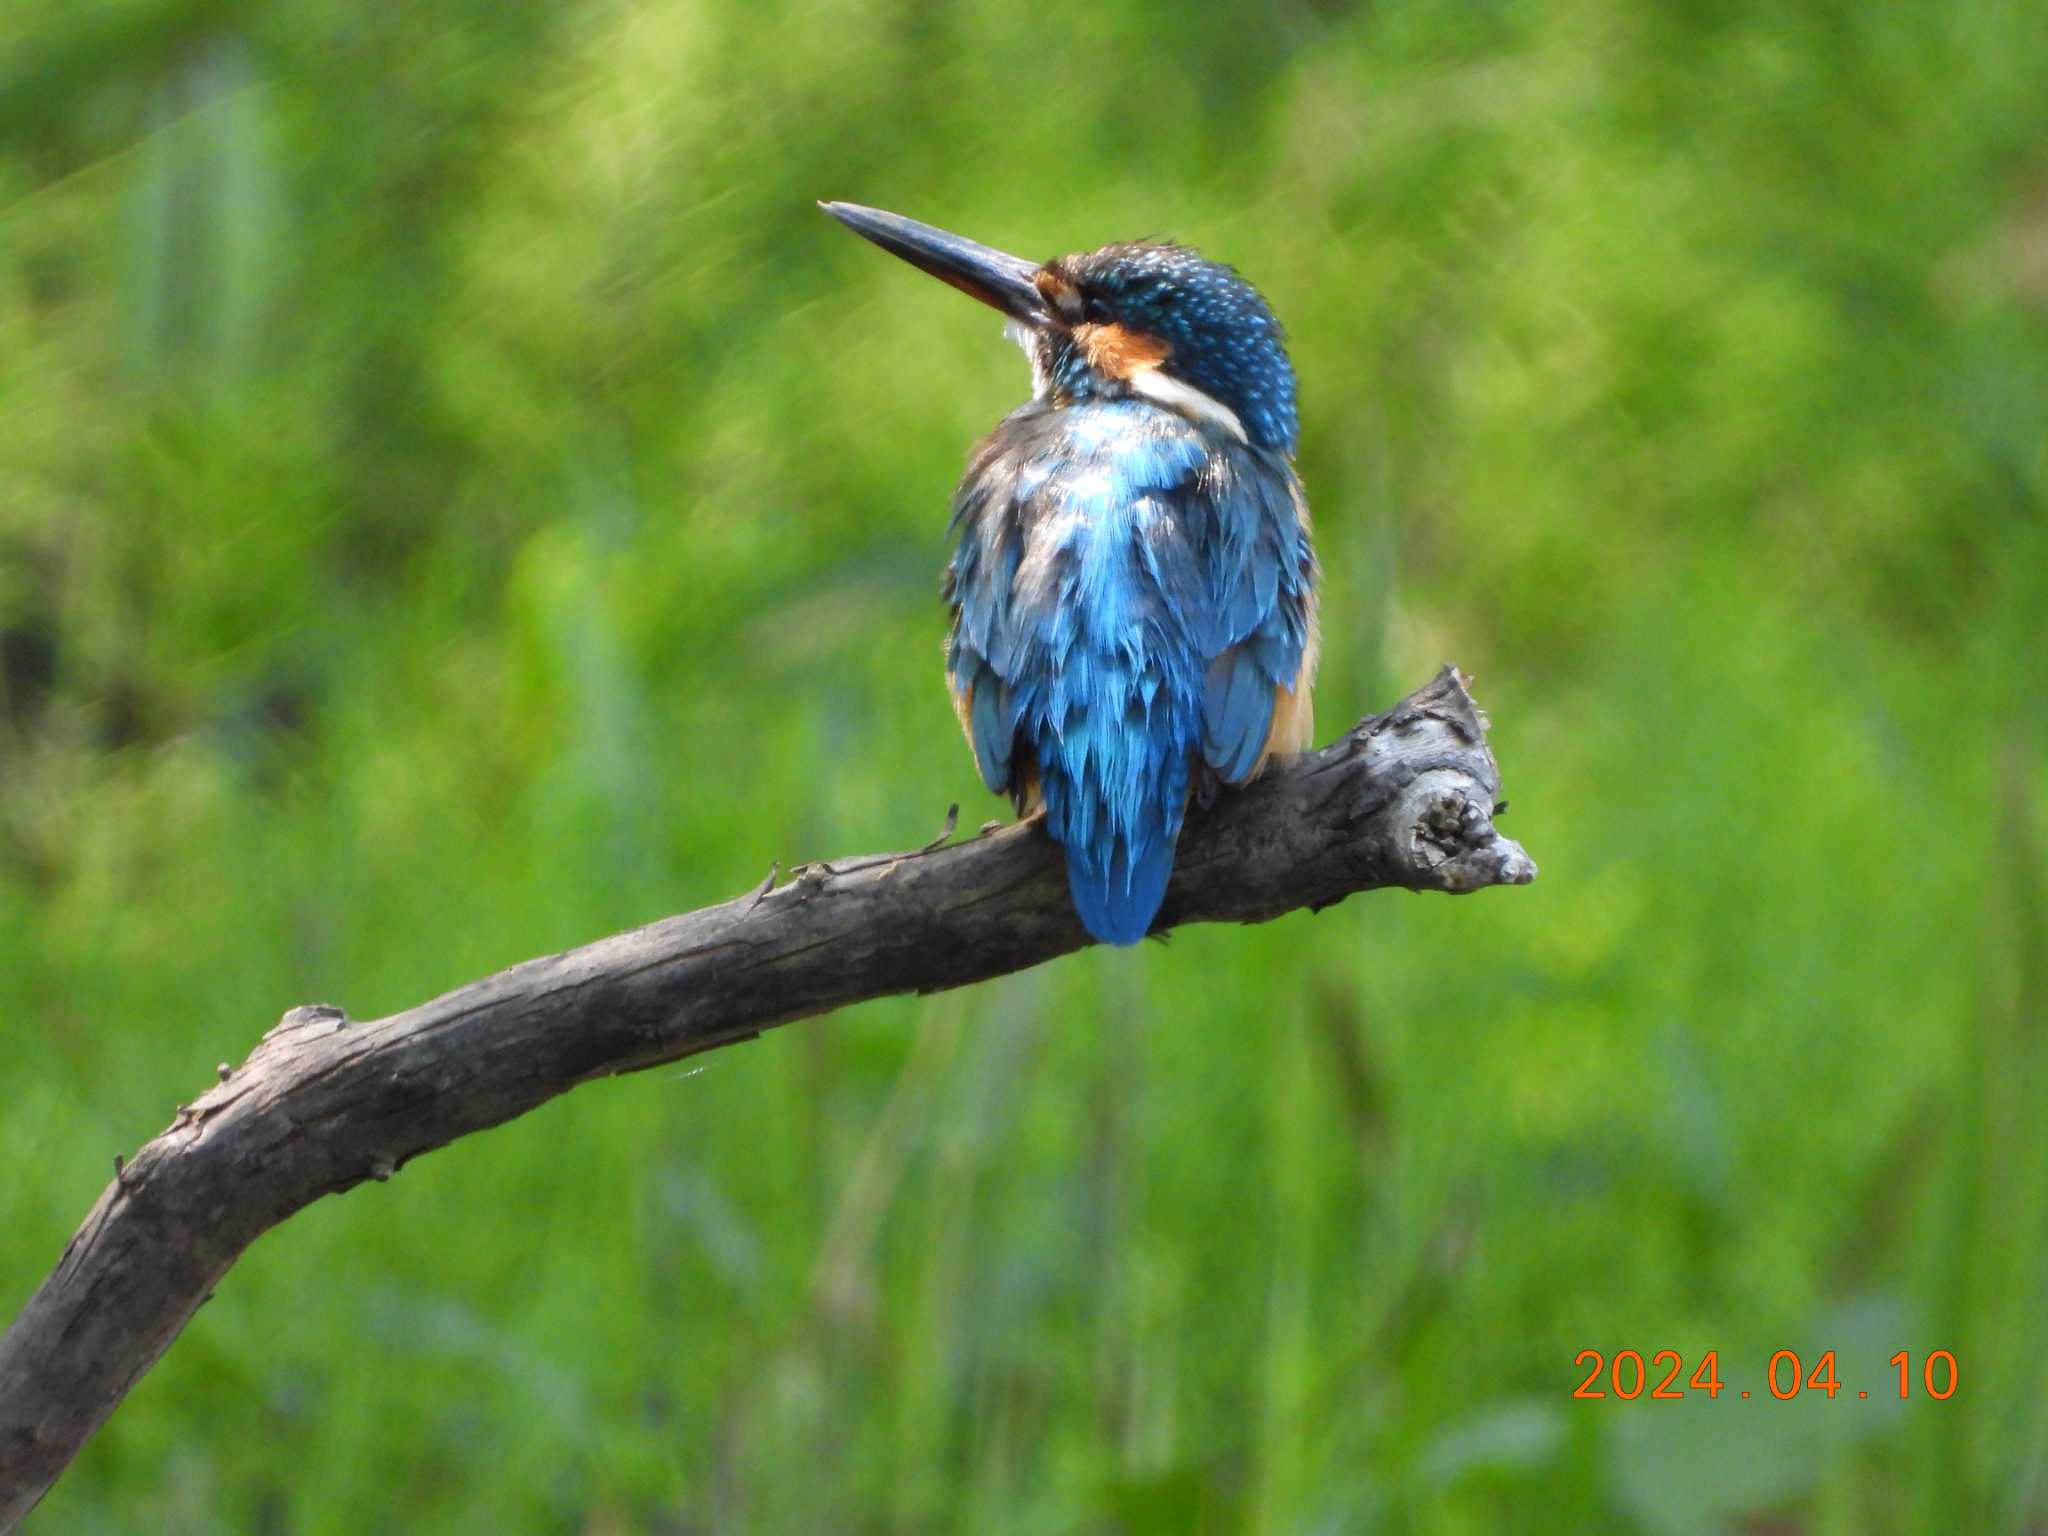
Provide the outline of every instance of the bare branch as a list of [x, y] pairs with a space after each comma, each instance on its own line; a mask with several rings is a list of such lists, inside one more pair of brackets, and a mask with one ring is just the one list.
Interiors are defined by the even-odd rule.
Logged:
[[[1088, 943], [1070, 907], [1060, 856], [1039, 827], [1026, 824], [970, 840], [801, 867], [780, 889], [768, 884], [728, 902], [511, 968], [390, 1018], [363, 1023], [328, 1005], [292, 1008], [236, 1069], [227, 1067], [117, 1174], [0, 1345], [0, 1530], [12, 1529], [171, 1342], [249, 1243], [316, 1199], [390, 1176], [416, 1156], [512, 1118], [589, 1079], [653, 1067], [872, 997], [952, 988], [1038, 964]], [[1384, 886], [1457, 893], [1533, 880], [1536, 866], [1492, 825], [1500, 785], [1480, 714], [1453, 668], [1391, 710], [1361, 722], [1331, 747], [1276, 766], [1257, 783], [1190, 817], [1158, 931], [1197, 921], [1255, 922]]]

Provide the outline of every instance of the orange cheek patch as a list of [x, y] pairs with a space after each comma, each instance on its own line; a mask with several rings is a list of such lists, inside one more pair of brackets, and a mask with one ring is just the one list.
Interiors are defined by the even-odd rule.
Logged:
[[1145, 369], [1157, 367], [1169, 357], [1172, 348], [1157, 336], [1131, 330], [1117, 324], [1078, 326], [1073, 333], [1092, 369], [1108, 378], [1128, 379]]

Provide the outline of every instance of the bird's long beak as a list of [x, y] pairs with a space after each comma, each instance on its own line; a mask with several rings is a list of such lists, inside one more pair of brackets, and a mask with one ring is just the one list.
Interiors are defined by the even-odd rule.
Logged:
[[1053, 315], [1033, 281], [1040, 264], [994, 250], [979, 243], [899, 215], [845, 202], [821, 202], [819, 207], [859, 235], [1015, 320], [1034, 328], [1052, 323]]

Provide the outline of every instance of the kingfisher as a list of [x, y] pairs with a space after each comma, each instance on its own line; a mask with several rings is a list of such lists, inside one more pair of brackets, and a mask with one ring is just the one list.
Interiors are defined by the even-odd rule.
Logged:
[[855, 233], [1000, 312], [1031, 365], [1032, 395], [977, 445], [951, 502], [952, 552], [941, 589], [952, 614], [944, 655], [953, 701], [985, 785], [1043, 824], [1063, 850], [1073, 906], [1091, 937], [1131, 946], [1147, 934], [1163, 901], [1187, 807], [1255, 779], [1274, 755], [1305, 751], [1312, 737], [1311, 691], [1318, 657], [1317, 579], [1308, 508], [1293, 462], [1298, 435], [1296, 385], [1281, 326], [1262, 296], [1232, 268], [1172, 242], [1125, 242], [1034, 263], [892, 212], [829, 201], [820, 206]]

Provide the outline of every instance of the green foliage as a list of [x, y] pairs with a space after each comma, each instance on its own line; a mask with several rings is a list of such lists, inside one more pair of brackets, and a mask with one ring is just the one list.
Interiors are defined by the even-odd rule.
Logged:
[[[253, 1250], [30, 1522], [46, 1531], [1637, 1532], [2035, 1530], [2048, 1518], [2048, 1408], [2037, 1388], [2048, 1283], [2048, 622], [2048, 29], [2018, 0], [1783, 7], [1444, 0], [1402, 5], [566, 4], [18, 0], [0, 66], [0, 958], [0, 1315], [27, 1297], [110, 1172], [287, 1005], [323, 999], [378, 1016], [515, 960], [741, 891], [782, 861], [924, 841], [952, 799], [989, 816], [939, 681], [944, 500], [970, 442], [1023, 393], [1022, 366], [983, 314], [819, 218], [818, 196], [891, 206], [1030, 254], [1167, 232], [1239, 264], [1291, 324], [1325, 568], [1324, 735], [1455, 660], [1477, 674], [1537, 886], [1465, 902], [1392, 898], [1063, 963], [958, 995], [879, 1004], [572, 1097], [301, 1216]], [[1719, 1400], [1575, 1402], [1580, 1350], [1720, 1352]], [[1772, 1351], [1836, 1349], [1843, 1395], [1776, 1404], [1762, 1381]], [[1954, 1400], [1897, 1402], [1891, 1353], [1946, 1348], [1962, 1363]]]

